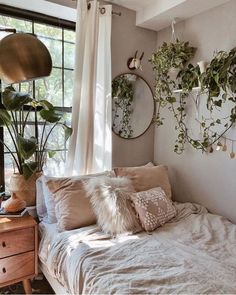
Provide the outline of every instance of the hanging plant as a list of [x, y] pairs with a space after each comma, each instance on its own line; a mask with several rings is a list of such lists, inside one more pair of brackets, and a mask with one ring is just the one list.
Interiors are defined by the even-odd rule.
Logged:
[[132, 104], [134, 97], [133, 83], [128, 78], [133, 75], [125, 74], [117, 77], [113, 80], [112, 85], [113, 115], [113, 129], [116, 133], [125, 138], [131, 138], [133, 134], [133, 130], [130, 122], [132, 111]]
[[[161, 108], [167, 106], [174, 116], [176, 123], [175, 129], [179, 132], [177, 138], [174, 151], [179, 154], [183, 152], [185, 147], [186, 142], [190, 143], [194, 148], [204, 151], [212, 151], [212, 145], [217, 142], [232, 126], [236, 120], [236, 50], [234, 47], [229, 53], [222, 51], [217, 53], [204, 73], [200, 73], [199, 66], [194, 66], [190, 64], [187, 66], [182, 66], [178, 73], [176, 80], [171, 80], [167, 70], [168, 66], [160, 67], [163, 61], [161, 51], [153, 54], [151, 61], [156, 75], [156, 99], [159, 106], [156, 121], [157, 125], [163, 125], [163, 119], [160, 115]], [[210, 114], [210, 118], [203, 118], [199, 122], [202, 135], [200, 139], [193, 138], [190, 134], [189, 129], [186, 125], [186, 105], [193, 88], [200, 85], [198, 96], [207, 95], [206, 108]], [[223, 106], [226, 102], [232, 104], [229, 115], [223, 118], [213, 116], [215, 110], [220, 111]], [[180, 89], [178, 102], [173, 91], [176, 88]], [[213, 130], [215, 126], [220, 126], [223, 130], [220, 134]], [[156, 60], [161, 57], [162, 61]], [[166, 43], [162, 45], [166, 48]], [[191, 51], [194, 55], [194, 50]]]
[[175, 102], [175, 97], [173, 97], [173, 89], [177, 88], [177, 81], [171, 78], [170, 71], [174, 71], [172, 70], [175, 69], [179, 70], [183, 68], [189, 60], [193, 57], [195, 52], [195, 48], [189, 45], [189, 42], [182, 42], [177, 39], [175, 43], [168, 43], [164, 42], [162, 46], [154, 53], [152, 55], [151, 59], [149, 60], [152, 64], [156, 79], [155, 80], [155, 92], [154, 97], [158, 105], [156, 117], [154, 120], [157, 125], [163, 125], [164, 118], [161, 117], [160, 112], [161, 107], [165, 107], [168, 102], [171, 103]]

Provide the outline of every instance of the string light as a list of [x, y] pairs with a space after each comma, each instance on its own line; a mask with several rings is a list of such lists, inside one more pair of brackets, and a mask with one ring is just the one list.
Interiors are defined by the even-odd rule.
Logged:
[[227, 141], [225, 137], [224, 139], [224, 144], [222, 148], [222, 151], [225, 152], [227, 151], [227, 147], [226, 143]]
[[230, 155], [230, 158], [233, 159], [235, 158], [234, 147], [234, 141], [232, 141], [232, 147]]
[[222, 143], [219, 141], [217, 144], [216, 151], [221, 151], [222, 147]]

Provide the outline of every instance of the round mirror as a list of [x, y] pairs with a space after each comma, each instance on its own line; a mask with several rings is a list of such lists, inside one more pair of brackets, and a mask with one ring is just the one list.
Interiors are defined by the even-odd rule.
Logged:
[[113, 132], [119, 136], [127, 139], [132, 138], [136, 138], [142, 135], [149, 127], [152, 121], [154, 113], [154, 104], [153, 95], [150, 87], [145, 80], [141, 77], [135, 74], [122, 74], [118, 76], [113, 80], [112, 85], [112, 114]]

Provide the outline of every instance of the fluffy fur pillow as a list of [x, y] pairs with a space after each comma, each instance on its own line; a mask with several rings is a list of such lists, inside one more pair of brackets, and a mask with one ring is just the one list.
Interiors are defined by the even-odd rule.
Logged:
[[126, 178], [122, 177], [103, 177], [98, 179], [90, 179], [85, 185], [88, 195], [90, 195], [90, 201], [93, 207], [95, 214], [97, 217], [97, 222], [104, 232], [109, 234], [114, 235], [127, 232], [137, 232], [142, 230], [142, 229], [135, 215], [135, 212], [131, 204], [130, 196], [134, 190], [130, 180]]

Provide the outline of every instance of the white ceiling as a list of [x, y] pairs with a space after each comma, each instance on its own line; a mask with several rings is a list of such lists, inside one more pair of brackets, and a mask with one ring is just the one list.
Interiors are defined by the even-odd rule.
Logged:
[[136, 11], [139, 11], [146, 8], [148, 6], [152, 5], [157, 0], [109, 0], [109, 2], [125, 7]]
[[[180, 21], [186, 19], [210, 9], [223, 4], [231, 0], [102, 0], [111, 3], [113, 3], [136, 11], [136, 24], [137, 26], [153, 30], [158, 31], [171, 25], [172, 20], [176, 18]], [[76, 7], [76, 0], [46, 0], [48, 1], [67, 6], [74, 8]]]

